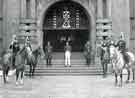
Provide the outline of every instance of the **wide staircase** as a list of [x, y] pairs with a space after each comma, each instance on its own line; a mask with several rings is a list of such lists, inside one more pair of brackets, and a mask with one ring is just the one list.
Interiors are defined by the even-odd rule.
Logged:
[[[76, 52], [72, 53], [71, 60], [71, 67], [65, 67], [64, 64], [64, 52], [56, 52], [58, 53], [53, 53], [52, 65], [47, 67], [46, 64], [46, 62], [44, 58], [40, 59], [35, 71], [35, 75], [38, 76], [53, 75], [102, 75], [102, 69], [101, 65], [97, 63], [98, 64], [94, 65], [95, 64], [87, 66], [85, 60], [85, 59], [82, 53], [80, 52]], [[96, 62], [98, 62], [97, 60]]]

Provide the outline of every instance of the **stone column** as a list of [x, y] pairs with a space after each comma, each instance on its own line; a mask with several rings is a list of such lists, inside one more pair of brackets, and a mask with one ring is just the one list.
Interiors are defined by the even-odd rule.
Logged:
[[36, 0], [30, 0], [30, 16], [32, 21], [34, 21], [31, 25], [32, 28], [35, 28], [33, 29], [31, 29], [30, 33], [32, 34], [31, 38], [32, 40], [30, 41], [34, 44], [32, 44], [34, 50], [35, 49], [39, 46], [37, 44], [38, 40], [37, 42], [38, 37], [37, 39], [38, 35], [36, 32], [38, 30], [35, 30], [36, 24]]
[[112, 13], [111, 15], [112, 11], [112, 0], [107, 0], [107, 15], [110, 20], [112, 15]]
[[112, 36], [111, 32], [112, 34], [112, 4], [112, 0], [107, 0], [107, 18], [111, 21], [108, 23], [108, 27], [109, 25], [111, 28], [109, 29], [108, 30], [108, 34], [109, 32]]
[[31, 5], [30, 9], [31, 11], [30, 12], [32, 13], [30, 14], [32, 19], [35, 19], [36, 17], [36, 1], [35, 0], [31, 0], [30, 3], [30, 7]]
[[103, 40], [103, 38], [101, 34], [103, 33], [103, 31], [101, 27], [103, 26], [102, 22], [103, 16], [103, 0], [97, 0], [97, 27], [100, 27], [98, 28], [97, 29], [96, 34], [97, 32], [96, 37], [96, 53], [95, 62], [97, 65], [100, 64], [99, 52], [99, 48]]
[[26, 18], [26, 0], [20, 0], [20, 18], [22, 19]]
[[[103, 0], [97, 0], [97, 27], [102, 27], [102, 24], [100, 20], [104, 19], [103, 18]], [[104, 31], [101, 29], [97, 29], [97, 37], [100, 37], [98, 34], [102, 33]], [[100, 39], [102, 38], [98, 38], [96, 39]]]
[[97, 0], [97, 18], [103, 18], [103, 0]]

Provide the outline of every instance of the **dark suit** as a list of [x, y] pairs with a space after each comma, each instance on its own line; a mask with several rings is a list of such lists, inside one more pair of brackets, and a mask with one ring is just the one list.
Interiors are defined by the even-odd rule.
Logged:
[[52, 55], [52, 48], [54, 48], [50, 45], [47, 45], [45, 48], [45, 53], [46, 63], [47, 65], [51, 65]]
[[84, 55], [86, 60], [86, 64], [89, 65], [90, 65], [91, 61], [91, 48], [90, 44], [87, 44], [86, 42], [84, 49]]

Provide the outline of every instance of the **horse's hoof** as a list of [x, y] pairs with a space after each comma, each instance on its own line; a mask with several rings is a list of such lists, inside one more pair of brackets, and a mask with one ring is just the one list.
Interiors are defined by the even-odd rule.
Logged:
[[20, 85], [19, 84], [19, 82], [16, 82], [16, 86]]
[[23, 85], [24, 81], [23, 83], [23, 79], [22, 81], [21, 79], [20, 84]]

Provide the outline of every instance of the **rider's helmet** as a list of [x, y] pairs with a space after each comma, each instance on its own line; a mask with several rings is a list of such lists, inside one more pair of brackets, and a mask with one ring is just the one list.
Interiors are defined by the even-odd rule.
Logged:
[[117, 44], [117, 45], [121, 51], [121, 49], [124, 49], [126, 48], [126, 42], [123, 40], [119, 40]]

